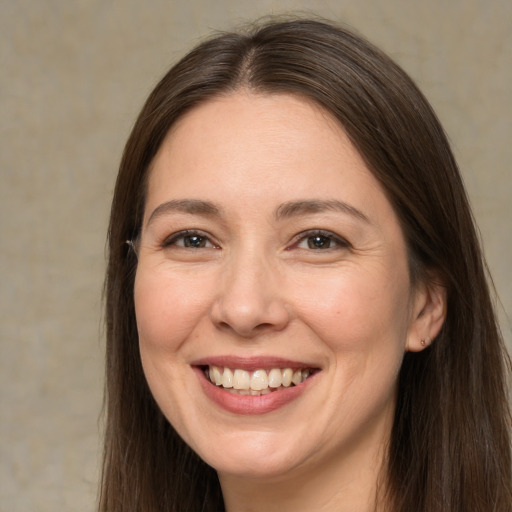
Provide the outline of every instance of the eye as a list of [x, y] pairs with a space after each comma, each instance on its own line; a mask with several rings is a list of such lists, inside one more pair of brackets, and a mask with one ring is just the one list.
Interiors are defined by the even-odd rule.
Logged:
[[345, 240], [338, 236], [330, 232], [320, 231], [313, 231], [300, 235], [298, 242], [294, 246], [294, 248], [305, 249], [317, 251], [323, 251], [332, 249], [349, 247], [350, 244]]
[[218, 248], [218, 246], [212, 243], [212, 242], [207, 235], [196, 231], [183, 231], [173, 235], [164, 241], [163, 246], [164, 248], [173, 247], [171, 246], [195, 249], [208, 248]]

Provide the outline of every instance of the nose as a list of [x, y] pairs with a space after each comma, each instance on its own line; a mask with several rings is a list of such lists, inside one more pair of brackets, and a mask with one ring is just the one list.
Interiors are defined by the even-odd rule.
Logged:
[[217, 328], [234, 333], [242, 338], [253, 338], [261, 334], [284, 330], [290, 319], [290, 312], [283, 295], [283, 290], [280, 286], [277, 269], [262, 258], [254, 257], [246, 257], [232, 261], [224, 267], [220, 279], [219, 292], [212, 306], [211, 313], [212, 321]]

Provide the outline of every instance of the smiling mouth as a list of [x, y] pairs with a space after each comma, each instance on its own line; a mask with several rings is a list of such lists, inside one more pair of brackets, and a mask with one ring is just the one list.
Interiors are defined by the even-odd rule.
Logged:
[[203, 367], [204, 374], [211, 383], [231, 393], [242, 395], [246, 395], [259, 396], [283, 390], [299, 385], [316, 373], [317, 369], [311, 368], [283, 368], [259, 369], [252, 371], [210, 365]]

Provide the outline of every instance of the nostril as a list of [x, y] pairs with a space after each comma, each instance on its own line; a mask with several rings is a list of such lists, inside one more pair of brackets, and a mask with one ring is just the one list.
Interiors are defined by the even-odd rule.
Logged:
[[223, 321], [216, 323], [218, 329], [222, 331], [232, 331], [245, 338], [249, 338], [275, 330], [280, 330], [281, 328], [269, 322], [265, 322], [254, 325], [243, 325], [239, 324], [231, 325], [229, 322]]
[[269, 290], [264, 293], [258, 293], [258, 289], [250, 290], [245, 289], [243, 294], [239, 289], [236, 294], [233, 290], [224, 291], [213, 303], [210, 315], [211, 320], [216, 327], [225, 332], [232, 331], [243, 337], [252, 337], [266, 332], [282, 330], [287, 324], [290, 318], [289, 312], [283, 301], [276, 292]]
[[270, 323], [261, 323], [257, 325], [256, 324], [255, 329], [260, 330], [265, 330], [265, 329], [273, 327], [274, 326]]
[[223, 330], [228, 330], [230, 329], [230, 325], [226, 322], [222, 321], [223, 322], [218, 322], [217, 326]]

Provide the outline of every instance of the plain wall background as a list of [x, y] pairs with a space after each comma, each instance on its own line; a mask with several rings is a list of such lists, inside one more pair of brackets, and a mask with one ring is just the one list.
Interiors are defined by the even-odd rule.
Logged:
[[452, 141], [482, 233], [486, 253], [503, 305], [501, 316], [505, 337], [510, 345], [512, 332], [505, 315], [512, 316], [511, 266], [512, 246], [511, 98], [512, 70], [512, 3], [508, 0], [330, 0], [320, 1], [166, 0], [5, 0], [0, 2], [0, 405], [0, 512], [92, 512], [95, 506], [100, 450], [103, 356], [101, 296], [105, 260], [104, 251], [109, 204], [122, 147], [144, 99], [172, 62], [213, 29], [225, 29], [263, 15], [304, 9], [351, 26], [384, 49], [410, 73], [433, 104]]

